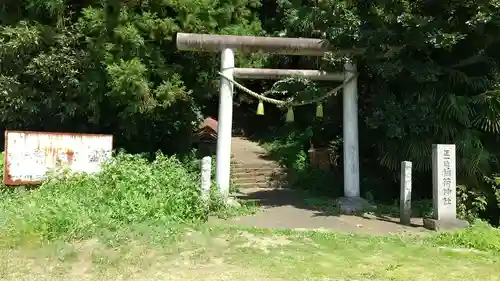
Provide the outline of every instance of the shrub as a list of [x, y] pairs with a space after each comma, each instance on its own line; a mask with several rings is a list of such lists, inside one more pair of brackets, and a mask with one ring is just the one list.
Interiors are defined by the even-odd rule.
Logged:
[[311, 129], [297, 133], [290, 133], [284, 136], [280, 136], [269, 142], [263, 144], [265, 149], [280, 162], [281, 166], [287, 169], [287, 176], [283, 180], [282, 184], [288, 187], [296, 189], [303, 189], [317, 195], [342, 196], [341, 179], [332, 172], [319, 169], [311, 166], [309, 162], [308, 156], [305, 148], [309, 142], [312, 135]]
[[470, 248], [485, 251], [491, 251], [496, 253], [500, 253], [500, 229], [492, 227], [487, 223], [482, 221], [476, 220], [472, 227], [454, 232], [444, 232], [434, 236], [434, 235], [428, 238], [432, 243], [453, 247]]
[[470, 222], [473, 222], [481, 216], [481, 213], [485, 211], [488, 205], [487, 198], [484, 194], [477, 192], [477, 189], [469, 188], [464, 185], [458, 185], [457, 188], [457, 216]]
[[201, 201], [199, 189], [199, 176], [187, 170], [177, 158], [158, 154], [152, 163], [143, 157], [119, 153], [112, 161], [104, 166], [101, 172], [93, 175], [79, 174], [67, 174], [51, 175], [37, 190], [29, 191], [3, 192], [0, 199], [0, 235], [27, 239], [82, 238], [103, 230], [113, 230], [135, 224], [160, 224], [164, 225], [198, 221], [206, 217], [206, 210]]

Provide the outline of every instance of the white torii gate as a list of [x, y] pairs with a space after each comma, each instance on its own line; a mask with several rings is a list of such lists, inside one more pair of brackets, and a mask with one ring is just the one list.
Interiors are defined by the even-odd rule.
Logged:
[[[327, 43], [320, 39], [273, 37], [237, 36], [179, 33], [175, 37], [177, 49], [182, 51], [221, 52], [221, 73], [228, 78], [253, 79], [278, 79], [289, 76], [302, 76], [314, 80], [320, 80], [343, 81], [343, 131], [344, 187], [344, 197], [339, 202], [343, 210], [349, 212], [358, 210], [367, 202], [360, 198], [358, 127], [358, 93], [356, 73], [356, 65], [352, 63], [345, 63], [344, 68], [344, 73], [328, 73], [316, 70], [255, 69], [251, 68], [235, 68], [234, 50], [246, 53], [253, 52], [263, 52], [275, 54], [310, 56], [322, 56], [326, 53], [331, 51]], [[219, 186], [222, 195], [229, 196], [230, 174], [231, 146], [233, 103], [233, 82], [221, 76], [220, 87], [220, 92], [217, 149], [216, 162], [216, 182]], [[365, 50], [357, 50], [353, 51], [341, 51], [335, 53], [341, 55], [356, 53], [361, 53]]]

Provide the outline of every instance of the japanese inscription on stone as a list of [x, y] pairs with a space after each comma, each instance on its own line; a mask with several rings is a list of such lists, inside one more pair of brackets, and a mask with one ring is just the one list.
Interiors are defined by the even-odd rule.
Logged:
[[111, 157], [113, 136], [109, 135], [79, 134], [63, 133], [34, 132], [19, 131], [5, 131], [5, 152], [4, 183], [10, 185], [34, 183], [39, 183], [44, 179], [47, 172], [51, 169], [59, 167], [64, 167], [69, 169], [74, 172], [81, 172], [92, 173], [98, 171], [102, 162], [106, 161]]
[[455, 145], [445, 144], [435, 144], [433, 147], [433, 202], [435, 215], [435, 219], [448, 219], [446, 218], [455, 219], [456, 217], [456, 156]]

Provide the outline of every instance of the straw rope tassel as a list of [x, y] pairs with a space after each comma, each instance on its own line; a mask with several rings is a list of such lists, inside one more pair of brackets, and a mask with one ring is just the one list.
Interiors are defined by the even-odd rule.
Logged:
[[259, 101], [256, 113], [258, 115], [264, 115], [264, 105], [262, 100], [259, 100]]
[[286, 116], [286, 122], [294, 122], [294, 116], [293, 107], [288, 107], [288, 110]]
[[316, 112], [316, 117], [319, 118], [323, 118], [323, 107], [321, 103], [319, 102], [317, 103]]

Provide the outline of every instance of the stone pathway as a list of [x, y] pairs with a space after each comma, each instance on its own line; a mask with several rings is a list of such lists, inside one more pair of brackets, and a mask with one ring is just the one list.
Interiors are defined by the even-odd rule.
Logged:
[[235, 162], [247, 164], [260, 164], [267, 165], [275, 162], [269, 158], [265, 149], [260, 146], [255, 142], [246, 139], [242, 137], [232, 137], [232, 160]]
[[[412, 219], [412, 226], [405, 226], [398, 223], [399, 218], [383, 217], [368, 215], [361, 216], [327, 213], [306, 203], [305, 198], [296, 191], [280, 188], [259, 188], [247, 187], [241, 189], [238, 197], [243, 200], [249, 200], [256, 201], [262, 206], [263, 210], [254, 215], [244, 216], [226, 220], [211, 220], [214, 222], [239, 226], [278, 229], [294, 229], [303, 230], [312, 229], [354, 233], [381, 235], [400, 233], [426, 233], [421, 217]], [[263, 149], [251, 141], [240, 138], [233, 138], [233, 158], [239, 163], [268, 163], [273, 160], [268, 160]]]
[[277, 229], [316, 230], [377, 235], [401, 234], [406, 233], [423, 234], [429, 232], [423, 226], [423, 222], [421, 218], [412, 218], [412, 226], [406, 226], [399, 224], [399, 218], [395, 218], [383, 216], [365, 215], [349, 215], [326, 213], [322, 210], [306, 204], [305, 199], [292, 190], [286, 189], [256, 188], [247, 188], [241, 190], [239, 198], [243, 200], [248, 200], [257, 201], [262, 207], [261, 211], [253, 215], [243, 216], [225, 220], [212, 219], [212, 222], [229, 224], [235, 226]]

